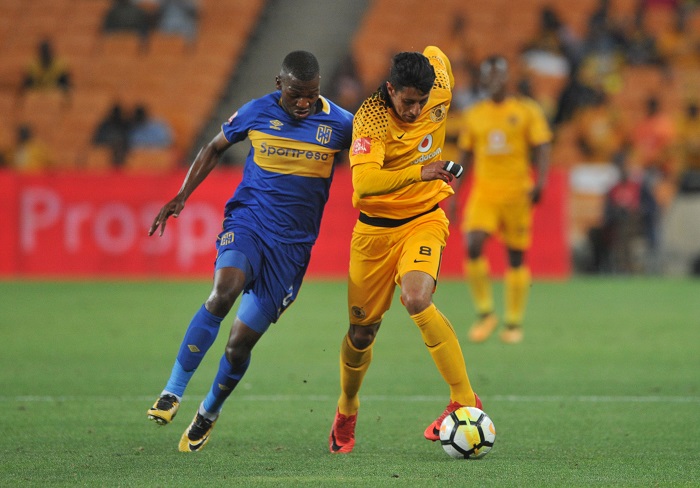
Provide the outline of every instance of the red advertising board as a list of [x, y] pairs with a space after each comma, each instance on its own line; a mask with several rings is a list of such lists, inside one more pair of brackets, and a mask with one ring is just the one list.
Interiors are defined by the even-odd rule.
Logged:
[[[0, 212], [2, 227], [0, 234], [0, 277], [135, 278], [204, 278], [211, 277], [215, 252], [214, 243], [220, 227], [224, 203], [232, 194], [242, 175], [241, 169], [217, 169], [193, 194], [178, 219], [170, 219], [164, 236], [148, 236], [147, 231], [161, 206], [180, 189], [185, 172], [165, 176], [120, 174], [116, 172], [102, 175], [58, 174], [30, 176], [0, 171]], [[314, 249], [308, 276], [320, 278], [344, 278], [347, 273], [350, 234], [358, 213], [351, 205], [351, 180], [348, 168], [338, 168], [318, 240]], [[547, 194], [536, 212], [534, 245], [529, 257], [534, 276], [561, 277], [570, 273], [569, 255], [566, 243], [564, 205], [566, 190], [566, 178], [564, 172], [552, 171]], [[459, 277], [462, 272], [462, 240], [458, 228], [454, 223], [442, 265], [442, 277]], [[503, 272], [505, 252], [493, 241], [488, 250], [495, 273]]]

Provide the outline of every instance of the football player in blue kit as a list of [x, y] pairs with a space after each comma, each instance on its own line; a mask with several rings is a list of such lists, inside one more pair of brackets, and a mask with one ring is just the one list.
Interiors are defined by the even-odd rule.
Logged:
[[240, 296], [241, 301], [213, 384], [179, 443], [179, 450], [185, 452], [201, 450], [208, 441], [223, 404], [248, 369], [252, 349], [268, 328], [296, 298], [309, 263], [312, 247], [318, 236], [323, 210], [328, 198], [337, 153], [350, 147], [353, 115], [320, 95], [320, 69], [315, 55], [305, 51], [293, 51], [286, 56], [276, 80], [276, 91], [244, 104], [222, 127], [222, 131], [200, 150], [176, 196], [162, 207], [149, 230], [149, 235], [163, 234], [169, 216], [178, 217], [187, 199], [218, 163], [222, 154], [233, 144], [248, 138], [252, 145], [246, 161], [242, 180], [225, 206], [223, 228], [216, 241], [217, 252], [212, 290], [207, 300], [194, 315], [184, 336], [169, 379], [159, 398], [147, 413], [148, 418], [161, 425], [169, 424], [177, 413], [186, 386], [217, 335], [222, 321]]

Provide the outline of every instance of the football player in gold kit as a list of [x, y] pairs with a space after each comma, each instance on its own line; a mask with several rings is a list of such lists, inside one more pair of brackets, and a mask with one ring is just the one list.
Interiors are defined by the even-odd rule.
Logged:
[[372, 95], [365, 100], [355, 115], [350, 159], [354, 192], [353, 205], [361, 211], [354, 229], [351, 244], [348, 287], [349, 330], [342, 340], [340, 352], [340, 373], [341, 393], [329, 439], [330, 452], [351, 453], [355, 442], [355, 428], [359, 406], [359, 390], [372, 358], [372, 347], [385, 312], [389, 310], [396, 285], [401, 287], [401, 302], [418, 328], [439, 371], [450, 387], [450, 401], [446, 409], [425, 431], [424, 436], [431, 441], [439, 440], [439, 427], [445, 416], [461, 406], [482, 406], [470, 384], [460, 344], [448, 319], [438, 311], [432, 300], [436, 286], [442, 254], [448, 235], [448, 219], [437, 203], [455, 193], [450, 185], [454, 175], [445, 169], [446, 161], [441, 159], [447, 114], [451, 101], [454, 81], [449, 60], [439, 48], [429, 46], [422, 52], [402, 52], [393, 57], [389, 79]]
[[[525, 252], [531, 244], [532, 207], [539, 202], [546, 181], [552, 135], [547, 121], [541, 109], [534, 100], [523, 97], [507, 96], [508, 63], [502, 56], [491, 56], [481, 64], [481, 80], [490, 97], [470, 107], [464, 114], [458, 141], [460, 152], [458, 160], [465, 168], [474, 163], [473, 184], [460, 230], [465, 234], [466, 250], [464, 268], [479, 317], [468, 332], [471, 342], [484, 342], [498, 326], [490, 277], [489, 263], [483, 255], [484, 244], [490, 236], [499, 233], [507, 249], [508, 265], [505, 275], [505, 327], [499, 336], [503, 342], [513, 344], [521, 342], [523, 338], [522, 323], [531, 282], [530, 270], [524, 261]], [[533, 181], [530, 165], [531, 155], [537, 168], [537, 178]], [[456, 204], [456, 197], [450, 204]]]

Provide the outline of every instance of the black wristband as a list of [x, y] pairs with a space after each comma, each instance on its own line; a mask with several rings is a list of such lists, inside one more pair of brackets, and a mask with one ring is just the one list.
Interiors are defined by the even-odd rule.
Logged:
[[463, 171], [463, 167], [460, 165], [452, 161], [447, 161], [443, 169], [449, 172], [455, 176], [457, 178], [458, 178], [462, 175]]

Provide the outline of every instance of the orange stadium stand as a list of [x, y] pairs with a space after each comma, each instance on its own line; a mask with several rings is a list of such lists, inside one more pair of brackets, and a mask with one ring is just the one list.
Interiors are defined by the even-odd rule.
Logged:
[[[0, 5], [0, 109], [2, 113], [0, 143], [13, 138], [16, 124], [26, 122], [32, 124], [38, 137], [48, 143], [61, 169], [103, 170], [109, 154], [90, 145], [91, 134], [112, 103], [121, 102], [130, 108], [137, 103], [144, 103], [153, 116], [164, 118], [175, 131], [175, 154], [186, 154], [221, 95], [265, 4], [265, 0], [199, 0], [198, 38], [190, 44], [180, 37], [153, 31], [145, 43], [135, 34], [102, 34], [101, 23], [112, 0], [1, 0]], [[19, 90], [26, 66], [35, 56], [38, 42], [45, 38], [51, 39], [56, 56], [65, 60], [71, 73], [73, 88], [68, 96], [27, 93], [22, 95]], [[148, 169], [165, 171], [178, 165], [171, 152], [168, 159], [159, 153], [137, 154], [127, 162], [130, 170]]]
[[[438, 7], [426, 9], [422, 0], [404, 0], [399, 10], [393, 0], [376, 0], [370, 5], [364, 20], [354, 37], [352, 49], [360, 79], [366, 91], [373, 91], [387, 75], [391, 56], [400, 50], [421, 50], [426, 44], [435, 44], [448, 51], [451, 45], [450, 26], [454, 15], [463, 15], [467, 22], [465, 34], [468, 38], [477, 62], [493, 52], [503, 54], [510, 60], [516, 73], [523, 73], [518, 57], [522, 46], [534, 36], [539, 20], [539, 12], [543, 6], [553, 6], [563, 21], [580, 37], [585, 34], [588, 19], [599, 4], [599, 0], [523, 0], [516, 2], [508, 0], [444, 0]], [[624, 88], [614, 96], [613, 102], [628, 120], [635, 121], [641, 116], [646, 98], [653, 93], [659, 96], [663, 106], [672, 111], [677, 111], [687, 99], [700, 99], [700, 70], [698, 66], [674, 66], [674, 76], [669, 79], [662, 76], [659, 69], [647, 66], [624, 67], [623, 76]], [[528, 73], [535, 95], [539, 98], [555, 100], [566, 82], [565, 77], [548, 76]], [[673, 17], [669, 9], [653, 8], [646, 15], [646, 26], [657, 36], [673, 27]], [[638, 0], [610, 0], [610, 15], [615, 18], [632, 19]], [[555, 155], [567, 157], [555, 160], [555, 164], [572, 164], [570, 157], [577, 153], [573, 147], [555, 148]], [[700, 8], [688, 20], [687, 32], [700, 38]], [[572, 144], [573, 137], [560, 137], [561, 144]], [[419, 16], [401, 13], [421, 11]]]

